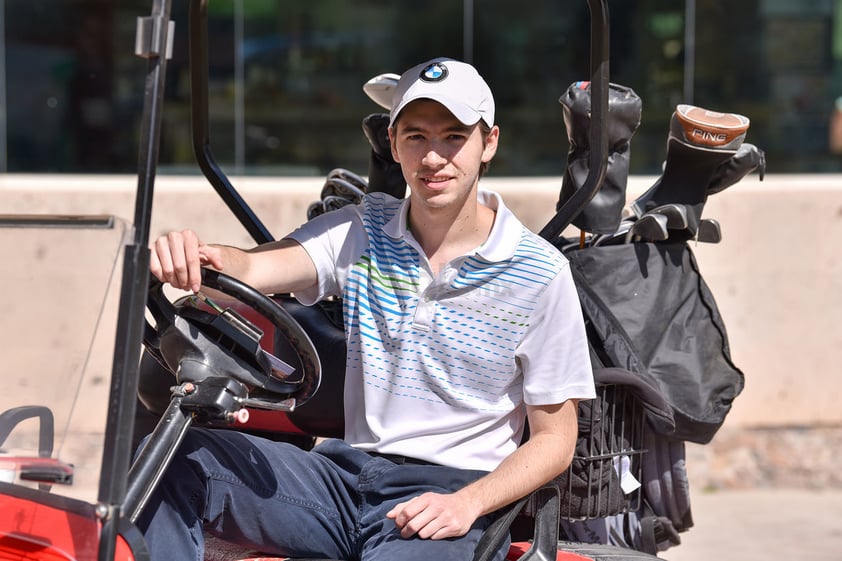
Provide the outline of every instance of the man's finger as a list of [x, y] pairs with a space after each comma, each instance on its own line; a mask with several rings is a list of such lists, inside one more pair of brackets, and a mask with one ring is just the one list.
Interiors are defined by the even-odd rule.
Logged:
[[171, 284], [177, 288], [184, 289], [190, 287], [190, 272], [188, 268], [188, 264], [187, 255], [189, 255], [189, 248], [184, 247], [189, 243], [182, 232], [170, 232], [167, 236], [168, 243], [173, 270]]
[[167, 282], [172, 283], [173, 279], [173, 264], [169, 248], [169, 243], [167, 239], [162, 237], [155, 241], [155, 253], [159, 271], [158, 278], [163, 282]]
[[150, 258], [150, 271], [159, 281], [164, 282], [163, 274], [160, 261], [158, 255], [156, 251], [151, 251]]
[[422, 538], [427, 538], [434, 534], [440, 527], [435, 523], [436, 518], [435, 514], [428, 509], [425, 509], [411, 517], [401, 526], [401, 536], [406, 539], [416, 535]]

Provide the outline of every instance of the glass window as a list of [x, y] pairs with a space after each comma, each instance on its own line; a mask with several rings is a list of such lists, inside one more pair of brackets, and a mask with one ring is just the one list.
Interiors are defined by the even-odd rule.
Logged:
[[[364, 116], [381, 110], [362, 91], [363, 82], [379, 73], [400, 71], [426, 58], [442, 55], [471, 60], [488, 79], [496, 94], [503, 143], [490, 172], [495, 175], [562, 175], [568, 147], [559, 98], [572, 82], [588, 78], [590, 19], [586, 1], [433, 0], [423, 3], [407, 0], [212, 0], [209, 4], [210, 62], [210, 136], [213, 153], [227, 173], [238, 174], [323, 175], [336, 166], [366, 173], [369, 147], [360, 127]], [[632, 142], [631, 172], [658, 173], [665, 151], [670, 116], [677, 103], [690, 102], [714, 110], [743, 113], [753, 120], [747, 139], [767, 151], [770, 172], [840, 171], [840, 158], [830, 152], [828, 137], [833, 102], [842, 94], [840, 13], [838, 0], [765, 0], [729, 1], [611, 0], [611, 80], [633, 88], [643, 100], [643, 121]], [[0, 171], [130, 173], [136, 169], [138, 131], [146, 63], [133, 55], [136, 17], [150, 14], [151, 0], [69, 0], [1, 1], [3, 67], [0, 72]], [[175, 52], [169, 64], [160, 163], [162, 172], [197, 173], [190, 140], [187, 1], [174, 2], [172, 18], [176, 21]]]

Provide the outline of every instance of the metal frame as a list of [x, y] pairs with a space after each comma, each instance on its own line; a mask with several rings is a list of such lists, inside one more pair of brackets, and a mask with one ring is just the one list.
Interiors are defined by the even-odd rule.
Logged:
[[144, 106], [141, 125], [138, 166], [138, 182], [135, 204], [133, 240], [125, 247], [120, 296], [111, 379], [98, 500], [96, 512], [102, 523], [98, 555], [100, 561], [114, 560], [117, 536], [124, 519], [122, 510], [126, 492], [131, 453], [131, 440], [137, 395], [138, 364], [140, 359], [149, 273], [150, 252], [148, 247], [155, 176], [157, 171], [167, 61], [171, 51], [174, 26], [170, 19], [171, 0], [154, 0], [151, 15], [145, 18], [138, 18], [135, 53], [148, 60], [145, 84]]

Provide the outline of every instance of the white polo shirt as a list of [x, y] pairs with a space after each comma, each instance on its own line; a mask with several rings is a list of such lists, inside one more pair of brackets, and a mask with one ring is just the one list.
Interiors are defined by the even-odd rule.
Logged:
[[331, 296], [342, 296], [348, 346], [345, 388], [345, 439], [353, 446], [368, 451], [404, 455], [455, 467], [491, 471], [521, 443], [525, 422], [525, 404], [542, 405], [559, 403], [572, 398], [594, 398], [594, 387], [581, 310], [566, 258], [542, 238], [526, 229], [493, 192], [480, 191], [480, 201], [497, 212], [488, 240], [472, 252], [450, 261], [434, 279], [428, 261], [407, 226], [409, 199], [398, 200], [381, 193], [368, 194], [358, 206], [349, 205], [308, 222], [289, 236], [302, 244], [318, 269], [318, 288], [295, 295], [304, 305]]

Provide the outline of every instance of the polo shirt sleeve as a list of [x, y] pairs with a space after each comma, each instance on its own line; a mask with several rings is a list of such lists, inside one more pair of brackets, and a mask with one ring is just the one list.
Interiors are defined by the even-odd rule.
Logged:
[[541, 296], [528, 328], [516, 352], [523, 376], [524, 402], [530, 405], [545, 405], [561, 403], [569, 399], [590, 399], [595, 397], [594, 382], [581, 307], [569, 267], [567, 263], [546, 287]]
[[364, 250], [368, 239], [363, 228], [358, 205], [347, 205], [340, 208], [320, 215], [302, 225], [286, 237], [297, 241], [309, 255], [317, 271], [318, 283], [313, 288], [295, 293], [296, 299], [304, 305], [311, 305], [330, 296], [341, 296], [349, 270], [356, 262]]

